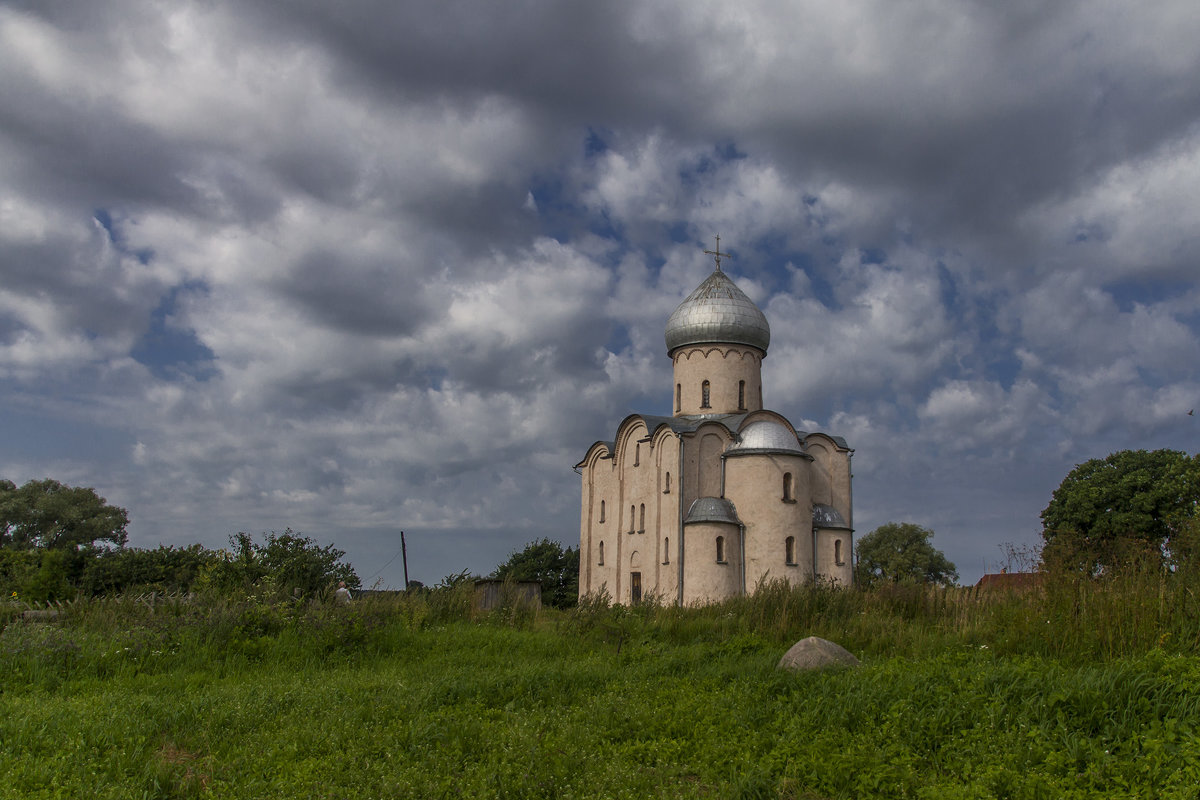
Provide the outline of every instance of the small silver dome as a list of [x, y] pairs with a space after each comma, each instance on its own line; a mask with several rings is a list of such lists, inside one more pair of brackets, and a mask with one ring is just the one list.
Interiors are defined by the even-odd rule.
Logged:
[[717, 522], [735, 524], [740, 524], [736, 510], [731, 502], [723, 498], [711, 497], [700, 497], [693, 502], [685, 518], [684, 523], [703, 522]]
[[831, 506], [826, 504], [817, 503], [813, 505], [812, 517], [812, 521], [814, 529], [821, 528], [841, 528], [848, 529], [849, 527], [842, 516], [836, 509]]
[[770, 420], [760, 420], [748, 424], [740, 433], [740, 439], [727, 449], [728, 454], [749, 451], [765, 451], [805, 453], [798, 440], [787, 427], [780, 423]]
[[764, 313], [718, 268], [674, 310], [667, 323], [665, 336], [668, 354], [682, 346], [705, 343], [727, 343], [749, 345], [766, 352], [770, 341], [770, 329]]

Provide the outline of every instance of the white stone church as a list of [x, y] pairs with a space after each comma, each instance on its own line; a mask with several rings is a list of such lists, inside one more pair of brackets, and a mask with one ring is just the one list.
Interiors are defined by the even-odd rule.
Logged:
[[771, 338], [765, 314], [722, 272], [718, 239], [715, 271], [670, 315], [665, 332], [667, 353], [673, 362], [673, 417], [632, 414], [621, 422], [612, 441], [594, 443], [576, 469], [582, 476], [579, 595], [607, 592], [615, 602], [628, 604], [650, 599], [683, 605], [708, 603], [752, 592], [760, 582], [781, 579], [796, 584], [817, 580], [849, 585], [852, 580], [851, 450], [840, 436], [798, 430], [782, 415], [764, 408], [760, 369]]

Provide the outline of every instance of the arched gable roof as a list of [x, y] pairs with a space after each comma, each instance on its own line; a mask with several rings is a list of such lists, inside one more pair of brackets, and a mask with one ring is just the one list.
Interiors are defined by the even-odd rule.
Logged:
[[641, 423], [645, 425], [648, 436], [657, 437], [660, 431], [665, 428], [675, 434], [693, 433], [705, 424], [714, 423], [721, 425], [733, 435], [746, 415], [742, 414], [671, 416], [648, 415], [635, 413], [628, 416], [619, 424], [614, 441], [619, 443], [624, 437], [624, 433], [629, 426]]
[[615, 445], [613, 452], [614, 464], [621, 464], [625, 458], [625, 451], [632, 436], [636, 435], [638, 427], [647, 431], [637, 438], [642, 438], [647, 435], [649, 429], [641, 415], [634, 414], [626, 417], [619, 425], [614, 439]]
[[[679, 435], [694, 433], [703, 426], [713, 424], [723, 427], [731, 437], [737, 438], [742, 430], [755, 421], [768, 420], [784, 425], [802, 442], [813, 436], [820, 436], [829, 440], [840, 449], [850, 450], [844, 439], [821, 433], [814, 434], [798, 431], [787, 418], [777, 412], [765, 409], [747, 413], [730, 414], [664, 416], [635, 413], [629, 415], [621, 421], [612, 441], [599, 441], [593, 444], [585, 457], [575, 468], [579, 468], [598, 458], [613, 458], [615, 463], [620, 459], [620, 443], [627, 440], [627, 432], [631, 426], [644, 425], [647, 436], [657, 439], [664, 430]], [[605, 453], [599, 456], [593, 456], [593, 450], [598, 447], [605, 448]]]
[[573, 467], [577, 470], [587, 466], [594, 466], [600, 459], [611, 459], [614, 447], [614, 443], [610, 441], [595, 441], [589, 448], [583, 459]]
[[833, 445], [836, 449], [853, 453], [853, 448], [851, 448], [843, 437], [829, 434], [822, 432], [808, 432], [800, 431], [799, 436], [806, 445], [810, 439], [821, 438], [826, 440]]

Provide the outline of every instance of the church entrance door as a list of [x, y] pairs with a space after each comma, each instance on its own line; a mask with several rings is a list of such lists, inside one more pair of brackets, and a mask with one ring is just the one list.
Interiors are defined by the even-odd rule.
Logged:
[[630, 577], [631, 604], [636, 604], [641, 602], [642, 597], [641, 572], [631, 572]]

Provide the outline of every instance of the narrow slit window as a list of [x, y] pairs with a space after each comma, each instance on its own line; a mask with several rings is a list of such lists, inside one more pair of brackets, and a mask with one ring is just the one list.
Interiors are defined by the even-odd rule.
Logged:
[[745, 380], [739, 381], [738, 396], [738, 410], [746, 410], [745, 389]]
[[783, 477], [783, 502], [794, 502], [793, 489], [793, 477], [791, 473], [785, 473]]
[[640, 504], [639, 509], [639, 524], [638, 533], [645, 533], [645, 504]]
[[681, 412], [681, 384], [676, 384], [675, 403], [675, 409], [676, 413]]
[[835, 564], [839, 566], [844, 565], [842, 550], [842, 539], [836, 539], [834, 545]]
[[598, 546], [598, 565], [603, 566], [604, 564], [604, 543], [605, 542], [601, 541]]
[[601, 500], [599, 514], [599, 522], [601, 523], [605, 522], [605, 510], [606, 508], [604, 500]]
[[702, 382], [702, 397], [701, 408], [710, 408], [710, 382], [706, 380]]
[[716, 561], [719, 563], [725, 563], [725, 540], [723, 536], [716, 536]]
[[669, 471], [665, 473], [664, 492], [662, 493], [669, 494], [671, 491], [671, 476]]
[[795, 565], [795, 536], [788, 536], [785, 541], [785, 561], [787, 565]]
[[635, 467], [640, 466], [640, 442], [635, 443], [635, 458], [634, 465]]
[[663, 552], [663, 564], [670, 564], [669, 557], [670, 553], [669, 546], [669, 537], [664, 537]]
[[630, 513], [630, 525], [629, 532], [632, 533], [636, 531], [635, 523], [636, 521], [635, 512], [636, 514], [636, 507], [631, 504]]

